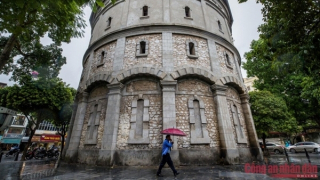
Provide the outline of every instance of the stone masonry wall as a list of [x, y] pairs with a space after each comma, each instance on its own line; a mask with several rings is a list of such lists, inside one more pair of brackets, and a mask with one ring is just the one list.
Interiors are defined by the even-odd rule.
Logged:
[[[201, 38], [187, 35], [182, 35], [174, 34], [173, 37], [173, 49], [174, 67], [177, 68], [183, 67], [185, 66], [200, 67], [204, 69], [210, 70], [211, 69], [208, 49], [208, 45], [206, 39]], [[197, 45], [198, 58], [196, 59], [192, 59], [188, 58], [187, 53], [186, 46], [186, 42], [188, 41], [191, 40], [196, 41], [198, 46]]]
[[[97, 50], [94, 53], [94, 58], [91, 67], [90, 75], [93, 75], [98, 72], [107, 71], [112, 71], [113, 69], [113, 63], [115, 54], [116, 42], [116, 41], [107, 44], [101, 47]], [[101, 61], [101, 54], [103, 50], [105, 53], [105, 55], [102, 63], [104, 64], [102, 66]]]
[[[105, 87], [98, 87], [91, 91], [91, 92], [88, 98], [88, 104], [86, 110], [84, 122], [81, 134], [81, 136], [79, 148], [82, 149], [100, 149], [101, 147], [101, 142], [103, 134], [104, 128], [104, 123], [107, 106], [107, 101], [106, 94], [108, 93], [108, 89]], [[98, 129], [97, 141], [97, 145], [85, 145], [85, 140], [87, 133], [87, 128], [89, 120], [90, 114], [90, 108], [96, 104], [101, 103], [102, 105], [100, 114], [96, 114], [100, 116], [99, 118], [100, 122]]]
[[[151, 149], [155, 148], [157, 149], [161, 148], [162, 140], [162, 135], [159, 134], [162, 129], [162, 113], [161, 96], [159, 91], [159, 94], [149, 95], [144, 94], [142, 98], [149, 100], [149, 140], [150, 144], [146, 145], [136, 145], [128, 144], [129, 133], [130, 127], [131, 113], [131, 107], [133, 99], [138, 99], [138, 95], [123, 96], [121, 99], [120, 116], [118, 133], [117, 142], [117, 149]], [[127, 84], [126, 87], [127, 91], [136, 93], [143, 94], [146, 87], [150, 87], [151, 89], [157, 85], [155, 82], [151, 81], [144, 80], [142, 81], [135, 81]]]
[[190, 142], [191, 138], [190, 135], [190, 122], [189, 115], [188, 100], [196, 94], [204, 102], [205, 108], [205, 114], [207, 122], [207, 129], [209, 134], [210, 140], [209, 147], [219, 147], [220, 142], [219, 141], [218, 125], [214, 101], [212, 94], [208, 85], [202, 81], [196, 80], [190, 79], [192, 80], [186, 80], [178, 83], [178, 93], [176, 96], [176, 115], [177, 127], [185, 132], [187, 136], [178, 138], [178, 148], [205, 148], [208, 146], [200, 145], [191, 145]]
[[[217, 51], [219, 64], [222, 71], [222, 72], [226, 73], [230, 73], [238, 76], [239, 78], [234, 62], [235, 64], [234, 57], [233, 53], [223, 46], [218, 44], [216, 44]], [[227, 53], [229, 57], [231, 64], [230, 66], [231, 68], [228, 67], [226, 62], [225, 53]]]
[[145, 80], [143, 81], [133, 81], [129, 83], [128, 84], [126, 90], [127, 92], [144, 91], [150, 91], [157, 90], [157, 83], [152, 81]]
[[247, 140], [247, 144], [237, 144], [238, 147], [249, 147], [249, 143], [248, 135], [245, 122], [242, 108], [240, 98], [237, 92], [234, 88], [230, 87], [229, 87], [226, 92], [228, 107], [229, 112], [232, 123], [232, 127], [235, 140], [236, 143], [237, 141], [237, 136], [235, 127], [234, 123], [234, 119], [232, 115], [231, 107], [232, 102], [234, 102], [237, 107], [238, 110], [240, 114], [239, 117], [240, 122], [242, 126], [244, 135], [245, 136]]
[[89, 67], [89, 56], [85, 61], [83, 67], [82, 73], [80, 79], [78, 90], [79, 92], [83, 92], [83, 91], [85, 87], [86, 78], [88, 74], [89, 73], [91, 72], [88, 71]]
[[[144, 35], [140, 36], [128, 37], [126, 40], [125, 51], [124, 62], [123, 60], [124, 65], [124, 69], [129, 69], [137, 65], [149, 66], [161, 68], [162, 66], [162, 35], [160, 34], [151, 34], [149, 35]], [[136, 57], [136, 48], [137, 44], [142, 40], [147, 40], [149, 48], [148, 49], [148, 53], [147, 57]]]

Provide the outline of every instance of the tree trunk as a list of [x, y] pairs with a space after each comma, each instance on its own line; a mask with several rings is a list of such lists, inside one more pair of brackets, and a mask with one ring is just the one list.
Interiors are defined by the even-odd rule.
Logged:
[[21, 161], [25, 161], [26, 154], [29, 147], [30, 147], [32, 138], [35, 133], [36, 129], [31, 129], [31, 132], [29, 137], [28, 142], [23, 151], [23, 154], [21, 158]]
[[0, 69], [1, 71], [7, 62], [8, 62], [10, 55], [11, 52], [17, 39], [17, 36], [15, 34], [11, 34], [11, 35], [4, 48], [1, 53], [0, 58]]
[[62, 154], [64, 147], [65, 135], [65, 133], [66, 135], [65, 130], [63, 130], [62, 135], [61, 149], [60, 154], [61, 152], [60, 157], [61, 161], [62, 159]]
[[266, 135], [264, 132], [262, 135], [263, 144], [264, 148], [263, 147], [264, 154], [269, 155], [266, 145]]

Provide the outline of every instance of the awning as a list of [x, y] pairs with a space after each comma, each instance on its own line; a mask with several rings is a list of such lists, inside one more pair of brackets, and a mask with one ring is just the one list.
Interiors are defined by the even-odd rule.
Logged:
[[1, 143], [4, 144], [20, 144], [21, 140], [19, 137], [19, 139], [11, 138], [5, 138], [1, 140]]
[[[31, 140], [31, 142], [40, 142], [40, 136], [36, 136], [34, 135]], [[28, 142], [29, 138], [30, 137], [23, 137], [21, 142], [25, 142], [24, 143]]]

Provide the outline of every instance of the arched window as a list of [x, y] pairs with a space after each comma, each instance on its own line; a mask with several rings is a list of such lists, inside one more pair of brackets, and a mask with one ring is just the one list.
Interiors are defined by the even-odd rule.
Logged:
[[185, 17], [191, 17], [190, 9], [187, 5], [185, 8]]
[[101, 52], [100, 63], [103, 63], [105, 55], [105, 51], [103, 51]]
[[191, 55], [195, 55], [195, 46], [193, 42], [189, 42], [189, 54]]
[[207, 122], [205, 114], [205, 106], [203, 101], [196, 96], [194, 96], [188, 100], [189, 117], [191, 138], [191, 144], [208, 144], [210, 143], [210, 139], [208, 133], [207, 126]]
[[149, 100], [147, 99], [136, 99], [132, 101], [131, 107], [132, 115], [131, 113], [130, 128], [128, 142], [128, 144], [149, 144], [149, 118], [150, 120], [149, 113]]
[[231, 105], [230, 103], [231, 108], [232, 116], [233, 121], [236, 132], [237, 138], [238, 143], [247, 143], [247, 141], [244, 135], [243, 127], [240, 121], [240, 117], [239, 119], [240, 113], [237, 107], [234, 103], [233, 101]]
[[218, 24], [219, 30], [222, 30], [221, 23], [218, 19]]
[[146, 52], [146, 42], [145, 41], [141, 41], [140, 44], [140, 54], [145, 54]]
[[143, 12], [142, 16], [148, 16], [148, 6], [144, 6], [142, 10], [143, 10]]
[[110, 16], [108, 19], [108, 27], [112, 26], [111, 25], [112, 19]]

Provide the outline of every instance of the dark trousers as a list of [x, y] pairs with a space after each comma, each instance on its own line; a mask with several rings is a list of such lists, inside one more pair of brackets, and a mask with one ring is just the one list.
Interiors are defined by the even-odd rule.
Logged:
[[172, 173], [177, 173], [176, 169], [175, 169], [169, 153], [166, 153], [168, 154], [162, 156], [162, 158], [159, 168], [157, 172], [157, 174], [160, 174], [163, 167], [167, 162], [169, 166], [172, 170], [174, 172]]

